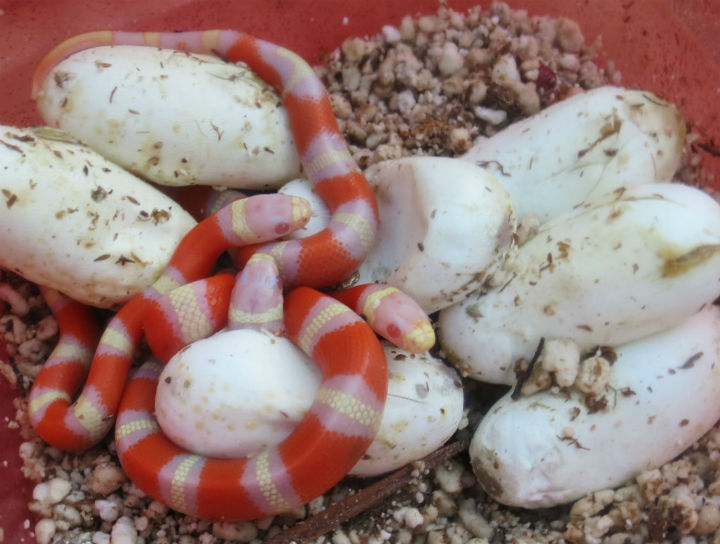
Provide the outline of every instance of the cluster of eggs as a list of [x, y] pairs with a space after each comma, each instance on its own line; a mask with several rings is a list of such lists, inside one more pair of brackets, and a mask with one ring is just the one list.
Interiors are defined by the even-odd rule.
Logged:
[[[720, 375], [715, 368], [719, 354], [720, 314], [711, 304], [720, 293], [720, 206], [704, 192], [672, 181], [684, 144], [684, 124], [673, 107], [647, 92], [605, 87], [571, 97], [476, 144], [461, 158], [414, 157], [383, 162], [366, 171], [378, 202], [381, 224], [377, 240], [357, 274], [359, 281], [388, 283], [411, 295], [427, 313], [437, 312], [440, 353], [466, 377], [494, 383], [516, 384], [518, 363], [528, 362], [541, 342], [560, 341], [571, 347], [560, 364], [547, 348], [540, 363], [559, 385], [518, 399], [514, 391], [501, 399], [482, 420], [469, 450], [474, 470], [489, 494], [507, 504], [536, 508], [570, 501], [593, 489], [620, 484], [639, 470], [666, 462], [700, 437], [720, 416]], [[165, 185], [206, 184], [226, 188], [273, 190], [303, 196], [311, 202], [315, 216], [299, 236], [311, 234], [327, 225], [328, 211], [303, 178], [285, 110], [274, 91], [245, 68], [207, 57], [141, 47], [119, 47], [85, 50], [58, 64], [42, 84], [37, 105], [48, 124], [60, 130], [3, 128], [0, 157], [7, 212], [0, 216], [0, 233], [6, 248], [0, 265], [91, 305], [114, 308], [152, 282], [195, 221], [176, 203], [143, 180]], [[309, 408], [320, 379], [315, 367], [296, 347], [249, 331], [233, 331], [199, 341], [177, 355], [164, 370], [176, 377], [158, 388], [157, 409], [162, 428], [174, 440], [192, 450], [215, 456], [246, 456], [283, 439]], [[384, 473], [434, 450], [452, 435], [463, 418], [463, 391], [458, 372], [431, 354], [413, 355], [386, 345], [390, 389], [379, 435], [353, 472], [361, 476]], [[615, 395], [602, 411], [591, 410], [574, 380], [597, 346], [611, 346], [615, 353], [609, 380], [594, 397]]]

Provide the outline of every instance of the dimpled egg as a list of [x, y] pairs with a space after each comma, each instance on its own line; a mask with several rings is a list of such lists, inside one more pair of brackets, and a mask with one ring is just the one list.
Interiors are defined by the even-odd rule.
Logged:
[[375, 243], [358, 270], [359, 283], [373, 282], [386, 283], [406, 292], [429, 314], [460, 301], [483, 283], [485, 270], [510, 247], [515, 229], [515, 215], [510, 197], [495, 177], [480, 167], [458, 160], [441, 157], [410, 157], [380, 162], [370, 167], [366, 173], [376, 195], [381, 222]]
[[[409, 157], [383, 161], [370, 167], [366, 174], [376, 196], [381, 222], [373, 247], [357, 270], [358, 283], [387, 283], [410, 295], [426, 313], [432, 313], [455, 303], [480, 286], [485, 278], [485, 270], [508, 251], [516, 229], [515, 214], [508, 194], [495, 177], [482, 168], [463, 161], [441, 157]], [[330, 213], [307, 180], [296, 179], [283, 186], [278, 192], [303, 197], [311, 203], [314, 215], [306, 226], [292, 234], [291, 238], [301, 238], [316, 233], [330, 223]], [[453, 190], [448, 192], [448, 180], [452, 180]]]

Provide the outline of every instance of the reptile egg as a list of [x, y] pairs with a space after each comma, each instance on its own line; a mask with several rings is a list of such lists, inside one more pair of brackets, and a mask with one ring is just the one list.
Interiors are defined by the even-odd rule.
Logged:
[[670, 181], [678, 167], [685, 143], [685, 124], [675, 107], [648, 91], [632, 90], [609, 86], [604, 86], [561, 100], [532, 116], [511, 125], [489, 138], [479, 138], [470, 150], [460, 158], [482, 166], [495, 175], [511, 196], [519, 218], [532, 213], [543, 223], [607, 192], [644, 183]]
[[598, 345], [616, 345], [632, 341], [674, 326], [720, 296], [720, 206], [712, 197], [696, 188], [676, 183], [642, 184], [606, 195], [542, 225], [539, 233], [519, 248], [507, 281], [500, 287], [484, 293], [476, 293], [440, 313], [438, 321], [438, 338], [448, 359], [467, 376], [484, 382], [512, 384], [515, 380], [515, 363], [521, 359], [530, 360], [541, 338], [573, 340], [583, 351]]
[[320, 381], [320, 372], [316, 365], [287, 339], [251, 329], [240, 329], [220, 332], [208, 338], [194, 342], [171, 358], [161, 374], [156, 395], [156, 413], [160, 426], [168, 437], [179, 445], [191, 451], [211, 457], [234, 458], [253, 455], [285, 438], [299, 422], [310, 407]]
[[603, 395], [592, 398], [592, 404], [574, 388], [554, 392], [550, 390], [514, 399], [509, 392], [487, 411], [472, 440], [469, 452], [474, 471], [485, 490], [496, 500], [504, 504], [529, 508], [542, 508], [570, 502], [594, 491], [613, 488], [635, 478], [640, 472], [657, 467], [673, 459], [711, 429], [720, 416], [720, 307], [708, 306], [676, 327], [666, 331], [616, 348], [617, 359], [613, 365], [609, 386]]
[[162, 273], [180, 240], [196, 224], [190, 215], [164, 194], [56, 129], [23, 129], [0, 126], [0, 165], [0, 182], [4, 196], [3, 211], [0, 215], [0, 266], [13, 271], [30, 281], [56, 289], [77, 300], [90, 305], [109, 308], [123, 303], [149, 285]]
[[[375, 242], [357, 272], [359, 283], [384, 283], [394, 286], [412, 297], [427, 314], [456, 303], [481, 283], [484, 269], [508, 248], [515, 229], [515, 216], [508, 194], [493, 176], [476, 166], [454, 159], [431, 157], [412, 157], [381, 162], [367, 169], [366, 175], [374, 191], [379, 208], [380, 224]], [[310, 181], [298, 179], [286, 184], [278, 191], [306, 198], [311, 204], [314, 215], [306, 227], [293, 233], [289, 238], [302, 238], [325, 228], [330, 221], [330, 214], [326, 205], [313, 190]], [[446, 191], [448, 176], [453, 179], [453, 191]]]
[[455, 159], [431, 157], [412, 157], [381, 162], [369, 168], [366, 173], [376, 195], [379, 210], [380, 226], [375, 244], [358, 270], [360, 283], [372, 282], [387, 283], [407, 293], [429, 314], [459, 301], [482, 282], [482, 273], [510, 244], [515, 228], [515, 216], [509, 195], [495, 178], [480, 167]]
[[274, 188], [299, 175], [300, 166], [286, 111], [277, 92], [245, 67], [224, 62], [215, 57], [141, 46], [105, 46], [78, 52], [56, 65], [42, 83], [37, 99], [37, 106], [46, 123], [64, 129], [111, 160], [151, 181], [172, 186], [196, 184], [263, 190]]
[[383, 341], [389, 371], [388, 393], [379, 432], [367, 451], [349, 473], [356, 476], [373, 476], [388, 472], [427, 455], [443, 445], [457, 429], [462, 418], [464, 403], [462, 384], [457, 372], [429, 354], [412, 354]]

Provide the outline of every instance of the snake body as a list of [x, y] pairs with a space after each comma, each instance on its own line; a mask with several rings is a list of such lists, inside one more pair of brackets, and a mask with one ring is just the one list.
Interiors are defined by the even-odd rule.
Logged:
[[[63, 450], [81, 451], [99, 442], [116, 422], [115, 437], [121, 464], [133, 482], [151, 496], [181, 512], [206, 518], [229, 520], [251, 519], [289, 510], [323, 493], [349, 471], [371, 443], [381, 419], [387, 384], [385, 357], [375, 333], [357, 313], [363, 314], [379, 333], [414, 351], [426, 351], [435, 339], [425, 314], [403, 294], [384, 286], [366, 285], [328, 296], [313, 289], [338, 283], [350, 276], [371, 248], [378, 225], [377, 208], [371, 188], [348, 153], [323, 86], [306, 63], [291, 51], [239, 32], [131, 33], [100, 31], [77, 36], [57, 46], [41, 63], [34, 76], [33, 93], [58, 62], [78, 51], [102, 45], [147, 45], [200, 53], [213, 53], [234, 62], [241, 60], [282, 94], [306, 175], [332, 212], [330, 224], [323, 231], [302, 240], [273, 241], [306, 223], [311, 213], [305, 200], [283, 195], [260, 195], [231, 200], [198, 224], [181, 242], [160, 278], [120, 309], [97, 340], [93, 316], [80, 305], [46, 289], [46, 295], [58, 319], [61, 332], [60, 342], [37, 378], [30, 395], [30, 418], [38, 433], [51, 444]], [[319, 365], [323, 379], [310, 411], [296, 429], [280, 444], [249, 459], [233, 460], [208, 459], [183, 450], [165, 438], [154, 417], [154, 396], [161, 365], [185, 344], [210, 334], [227, 324], [231, 327], [255, 327], [286, 335]], [[236, 247], [245, 266], [236, 278], [226, 272], [207, 278], [220, 253]], [[133, 356], [143, 334], [157, 357], [141, 366], [128, 381]], [[87, 372], [85, 386], [76, 401], [71, 401]]]
[[201, 517], [217, 519], [251, 519], [289, 510], [306, 503], [332, 486], [351, 469], [373, 440], [380, 423], [386, 393], [387, 377], [384, 353], [375, 335], [363, 320], [347, 307], [311, 288], [298, 287], [286, 295], [284, 307], [288, 337], [314, 359], [322, 371], [322, 381], [310, 410], [293, 432], [278, 445], [248, 459], [211, 459], [190, 453], [175, 445], [162, 433], [153, 415], [155, 390], [162, 366], [154, 362], [144, 364], [129, 382], [122, 401], [115, 434], [118, 451], [124, 469], [131, 479], [147, 493], [174, 509]]

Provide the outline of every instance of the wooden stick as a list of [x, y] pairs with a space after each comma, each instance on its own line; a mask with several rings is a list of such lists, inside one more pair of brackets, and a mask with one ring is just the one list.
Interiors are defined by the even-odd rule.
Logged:
[[414, 477], [441, 464], [467, 448], [468, 443], [461, 440], [447, 445], [437, 450], [420, 460], [409, 464], [371, 485], [363, 489], [341, 501], [330, 506], [321, 512], [294, 526], [265, 540], [265, 544], [287, 544], [292, 542], [301, 544], [312, 541], [336, 528], [342, 523], [378, 505], [387, 498], [409, 484]]

